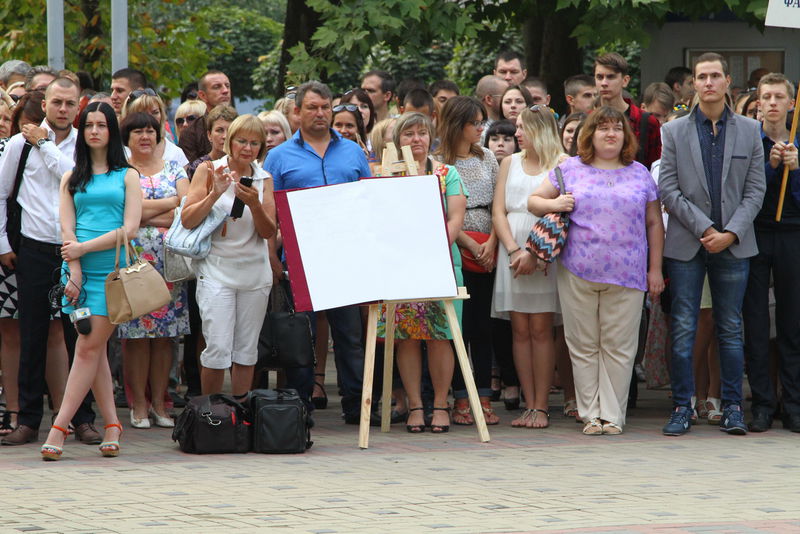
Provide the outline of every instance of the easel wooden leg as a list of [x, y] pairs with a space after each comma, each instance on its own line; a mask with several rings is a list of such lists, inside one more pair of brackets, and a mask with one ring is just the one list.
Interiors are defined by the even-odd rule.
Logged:
[[472, 412], [481, 442], [488, 442], [490, 439], [482, 408], [480, 402], [472, 371], [471, 366], [463, 339], [454, 305], [452, 300], [444, 300], [444, 304], [450, 330], [453, 336], [453, 340], [455, 344], [457, 357], [467, 390]]
[[381, 432], [389, 432], [391, 424], [391, 394], [392, 390], [394, 345], [395, 315], [396, 304], [387, 302], [386, 307], [384, 362], [383, 375], [382, 404], [381, 419]]
[[367, 326], [364, 369], [363, 373], [362, 394], [362, 399], [359, 432], [359, 447], [363, 449], [368, 448], [369, 439], [370, 421], [372, 398], [372, 392], [376, 344], [377, 324], [380, 309], [379, 304], [373, 304], [369, 306]]

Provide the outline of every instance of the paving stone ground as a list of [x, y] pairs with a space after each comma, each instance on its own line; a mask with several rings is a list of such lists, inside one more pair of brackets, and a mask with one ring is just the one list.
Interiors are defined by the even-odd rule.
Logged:
[[[479, 443], [474, 427], [452, 427], [448, 435], [408, 434], [402, 425], [393, 425], [391, 434], [372, 429], [369, 450], [357, 448], [357, 428], [340, 422], [338, 399], [332, 396], [329, 408], [315, 412], [314, 447], [303, 455], [191, 455], [180, 453], [166, 429], [137, 430], [126, 426], [120, 458], [101, 458], [96, 448], [69, 439], [61, 462], [42, 462], [36, 445], [0, 448], [0, 533], [190, 533], [251, 532], [328, 534], [347, 533], [457, 533], [598, 532], [618, 534], [659, 533], [725, 533], [800, 532], [800, 436], [776, 427], [768, 433], [731, 437], [706, 424], [695, 426], [687, 437], [667, 438], [659, 433], [671, 406], [666, 391], [644, 391], [636, 409], [631, 411], [623, 436], [582, 436], [581, 426], [560, 414], [560, 395], [551, 396], [553, 418], [547, 430], [513, 429], [509, 424], [514, 415], [496, 403], [502, 424], [490, 427], [491, 443]], [[335, 390], [333, 372], [329, 372], [327, 390]], [[119, 410], [124, 422], [128, 410]]]

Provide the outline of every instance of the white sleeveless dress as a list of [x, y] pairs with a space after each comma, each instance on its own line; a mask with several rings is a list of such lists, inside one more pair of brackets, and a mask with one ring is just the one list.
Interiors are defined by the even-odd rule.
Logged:
[[[492, 307], [492, 316], [505, 319], [509, 318], [508, 312], [537, 313], [553, 312], [560, 313], [556, 284], [558, 266], [556, 261], [547, 268], [547, 274], [541, 271], [513, 278], [513, 271], [508, 266], [510, 262], [506, 248], [500, 243], [498, 247], [498, 257]], [[527, 200], [531, 193], [547, 178], [548, 172], [543, 172], [534, 176], [524, 173], [521, 154], [517, 153], [510, 156], [512, 158], [505, 186], [505, 204], [511, 232], [517, 245], [524, 250], [532, 225], [539, 219], [527, 210]]]

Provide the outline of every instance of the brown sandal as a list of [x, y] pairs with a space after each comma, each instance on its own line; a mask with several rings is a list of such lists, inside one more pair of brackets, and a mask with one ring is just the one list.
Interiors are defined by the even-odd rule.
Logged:
[[499, 416], [495, 412], [491, 406], [489, 398], [482, 398], [480, 401], [486, 425], [495, 425], [499, 424], [500, 420]]

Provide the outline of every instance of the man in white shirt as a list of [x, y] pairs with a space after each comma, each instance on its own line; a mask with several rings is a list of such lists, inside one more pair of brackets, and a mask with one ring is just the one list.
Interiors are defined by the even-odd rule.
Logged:
[[[60, 252], [62, 239], [59, 215], [59, 186], [62, 175], [74, 167], [74, 154], [77, 132], [71, 125], [79, 109], [79, 87], [69, 78], [56, 78], [46, 89], [43, 105], [46, 117], [40, 126], [24, 125], [21, 133], [9, 139], [0, 166], [0, 261], [7, 269], [16, 269], [19, 299], [20, 351], [18, 428], [2, 439], [2, 445], [19, 445], [36, 441], [43, 413], [43, 400], [48, 337], [51, 315], [48, 293], [58, 278], [62, 262]], [[7, 231], [7, 200], [12, 196], [17, 171], [26, 142], [32, 145], [26, 160], [17, 199], [21, 209], [21, 236], [17, 251], [12, 250]], [[89, 401], [85, 399], [72, 421], [78, 438], [85, 443], [99, 443], [101, 438], [93, 426], [94, 414]], [[62, 315], [61, 319], [70, 360], [74, 352], [76, 333], [68, 318]]]

